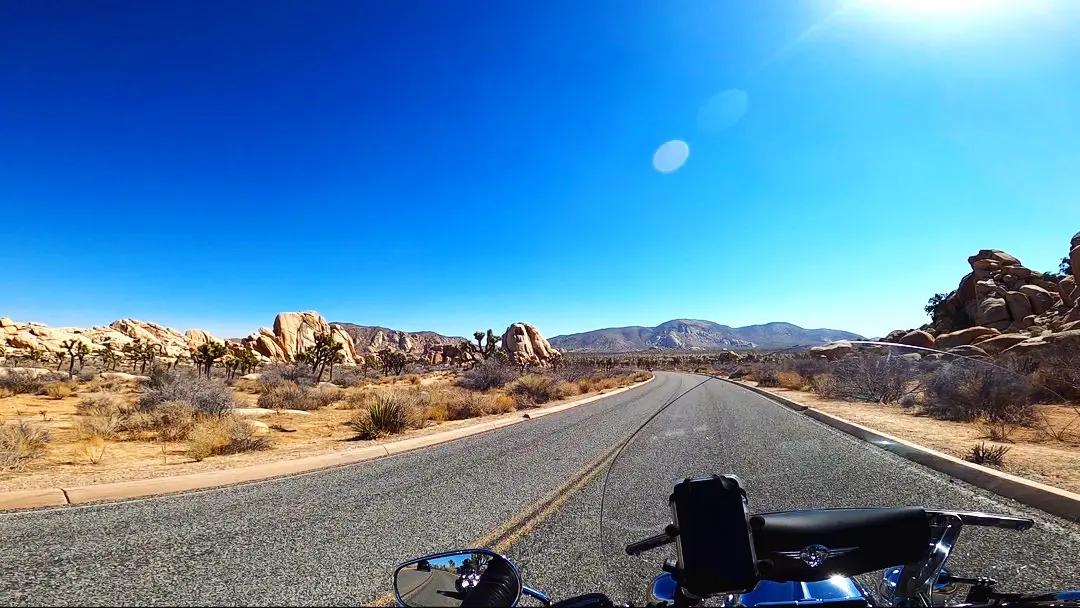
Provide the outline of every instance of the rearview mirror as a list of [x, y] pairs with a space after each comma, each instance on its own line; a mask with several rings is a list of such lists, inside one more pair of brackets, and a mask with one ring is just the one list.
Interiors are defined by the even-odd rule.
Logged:
[[[486, 549], [467, 549], [429, 555], [400, 564], [394, 572], [394, 590], [399, 606], [432, 606], [456, 608], [462, 606], [515, 606], [521, 597], [523, 585], [519, 571], [513, 563], [497, 553]], [[479, 584], [483, 583], [477, 593], [469, 596]]]

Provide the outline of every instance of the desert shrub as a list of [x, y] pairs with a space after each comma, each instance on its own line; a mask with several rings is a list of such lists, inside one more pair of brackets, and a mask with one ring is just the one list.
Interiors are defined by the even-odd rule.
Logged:
[[780, 386], [780, 372], [779, 368], [771, 364], [765, 364], [758, 369], [754, 374], [760, 387], [772, 388]]
[[45, 454], [51, 436], [46, 428], [35, 426], [25, 421], [18, 421], [13, 424], [7, 424], [0, 426], [0, 470], [15, 470], [19, 469], [32, 460]]
[[85, 439], [100, 438], [106, 440], [118, 439], [123, 429], [123, 421], [120, 411], [112, 410], [105, 410], [85, 416], [79, 418], [76, 424], [75, 431], [78, 438]]
[[516, 404], [514, 399], [512, 396], [503, 394], [504, 395], [496, 395], [493, 401], [492, 408], [492, 413], [498, 414], [511, 412], [516, 409]]
[[1017, 427], [1016, 425], [1008, 422], [997, 420], [999, 421], [984, 421], [980, 426], [984, 437], [992, 441], [1001, 443], [1008, 442], [1012, 444], [1011, 435]]
[[116, 411], [120, 408], [118, 402], [113, 393], [99, 393], [83, 396], [75, 406], [76, 413], [82, 415], [93, 415]]
[[14, 394], [37, 394], [41, 392], [48, 383], [55, 380], [49, 375], [40, 375], [28, 370], [11, 369], [0, 373], [0, 387], [9, 391]]
[[0, 399], [8, 398], [15, 395], [15, 393], [9, 389], [0, 386]]
[[466, 393], [460, 395], [456, 398], [448, 401], [445, 406], [448, 420], [461, 420], [481, 416], [486, 413], [486, 403], [483, 395], [475, 393]]
[[414, 373], [402, 376], [402, 381], [406, 382], [412, 385], [421, 385], [421, 377]]
[[261, 394], [257, 401], [259, 407], [274, 409], [288, 409], [308, 411], [316, 410], [327, 406], [340, 398], [341, 394], [338, 389], [321, 388], [315, 389], [298, 385], [291, 381], [284, 381], [267, 392]]
[[817, 375], [831, 373], [834, 367], [832, 363], [820, 357], [805, 358], [801, 357], [797, 357], [786, 360], [783, 366], [785, 370], [794, 372], [804, 378], [811, 378]]
[[307, 387], [315, 386], [317, 380], [315, 375], [308, 365], [286, 364], [279, 364], [274, 366], [266, 368], [260, 372], [260, 376], [256, 382], [257, 390], [261, 393], [268, 392], [284, 382], [291, 382], [297, 385]]
[[155, 370], [150, 379], [142, 384], [141, 391], [136, 408], [141, 411], [150, 411], [163, 403], [180, 401], [188, 403], [207, 415], [218, 416], [231, 412], [233, 405], [232, 391], [220, 381], [211, 380], [186, 370], [173, 370], [169, 371]]
[[818, 384], [818, 390], [825, 397], [854, 401], [863, 401], [879, 403], [896, 403], [905, 395], [913, 393], [917, 388], [914, 382], [916, 375], [910, 362], [888, 355], [863, 354], [859, 356], [850, 356], [840, 361], [836, 366], [829, 381]]
[[969, 452], [965, 457], [965, 460], [977, 464], [982, 465], [1003, 466], [1006, 453], [1010, 451], [1011, 448], [1007, 446], [989, 446], [984, 443], [980, 443], [973, 446]]
[[347, 424], [353, 430], [357, 433], [356, 439], [374, 439], [388, 435], [400, 433], [406, 430], [415, 424], [415, 417], [412, 404], [404, 397], [395, 393], [379, 393], [374, 396], [370, 405], [366, 410], [359, 410]]
[[364, 409], [368, 407], [373, 397], [373, 393], [369, 391], [348, 392], [344, 398], [344, 402], [340, 409]]
[[254, 427], [238, 417], [230, 416], [208, 417], [198, 422], [190, 431], [186, 453], [190, 458], [199, 461], [211, 456], [216, 456], [268, 449], [271, 443], [267, 437], [256, 435]]
[[54, 382], [46, 385], [43, 390], [44, 394], [55, 400], [61, 400], [71, 395], [72, 393], [72, 388], [67, 382]]
[[455, 382], [457, 386], [470, 390], [484, 391], [503, 387], [519, 376], [515, 368], [492, 361], [488, 361], [474, 367], [462, 373]]
[[332, 381], [337, 386], [345, 388], [361, 386], [367, 383], [368, 380], [363, 370], [358, 367], [353, 368], [339, 368], [335, 369], [335, 376]]
[[565, 397], [581, 394], [577, 383], [559, 381], [558, 384], [558, 391]]
[[82, 382], [90, 382], [94, 380], [97, 376], [93, 371], [87, 370], [81, 370], [77, 375], [77, 379]]
[[903, 407], [911, 407], [917, 405], [917, 397], [913, 394], [906, 394], [901, 396], [897, 403]]
[[552, 372], [553, 376], [565, 382], [576, 382], [584, 378], [591, 377], [597, 370], [595, 365], [582, 361], [573, 361], [575, 362], [566, 363], [560, 366]]
[[440, 403], [427, 406], [424, 411], [424, 419], [436, 422], [446, 422], [449, 418], [449, 412], [446, 404], [442, 404]]
[[86, 387], [89, 392], [100, 392], [104, 391], [113, 392], [119, 392], [125, 388], [128, 383], [124, 380], [113, 377], [103, 377], [99, 375], [93, 378]]
[[782, 371], [777, 374], [778, 387], [791, 390], [801, 390], [806, 384], [806, 382], [800, 374], [794, 371]]
[[536, 405], [563, 398], [562, 388], [560, 382], [548, 376], [534, 375], [528, 375], [519, 378], [507, 387], [508, 393], [514, 396], [518, 403], [526, 405]]
[[923, 380], [924, 387], [923, 410], [931, 416], [940, 419], [970, 422], [981, 418], [989, 422], [999, 422], [1021, 425], [1031, 424], [1035, 417], [1035, 408], [1033, 404], [1033, 385], [1030, 378], [985, 365], [971, 365], [961, 361], [955, 361], [943, 366]]
[[593, 379], [588, 377], [580, 379], [574, 383], [577, 388], [578, 394], [585, 394], [593, 391], [596, 383]]
[[154, 433], [159, 440], [170, 441], [177, 441], [186, 438], [199, 420], [210, 417], [192, 404], [181, 401], [174, 401], [159, 404], [151, 410], [129, 412], [123, 413], [121, 428], [124, 432], [136, 434], [147, 433]]
[[749, 375], [751, 370], [745, 366], [740, 366], [735, 369], [729, 373], [728, 377], [732, 379], [742, 379]]
[[638, 371], [631, 374], [630, 379], [633, 382], [642, 382], [651, 378], [652, 374], [648, 372], [644, 371]]
[[1067, 355], [1059, 355], [1049, 358], [1036, 368], [1034, 380], [1050, 394], [1039, 395], [1044, 401], [1056, 402], [1062, 399], [1073, 401], [1080, 399], [1080, 352], [1071, 352]]

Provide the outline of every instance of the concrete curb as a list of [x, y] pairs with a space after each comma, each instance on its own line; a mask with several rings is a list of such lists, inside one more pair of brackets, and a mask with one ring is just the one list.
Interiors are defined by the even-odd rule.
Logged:
[[975, 486], [1074, 522], [1080, 522], [1080, 495], [972, 463], [892, 436], [813, 408], [765, 390], [738, 382], [721, 378], [727, 382], [759, 394], [827, 425], [907, 459]]
[[358, 449], [216, 471], [68, 488], [53, 488], [0, 492], [0, 512], [141, 498], [216, 488], [305, 473], [382, 458], [455, 440], [513, 425], [603, 399], [644, 386], [656, 379], [655, 375], [647, 381], [556, 406], [527, 411], [529, 418], [519, 417], [479, 423], [465, 427]]

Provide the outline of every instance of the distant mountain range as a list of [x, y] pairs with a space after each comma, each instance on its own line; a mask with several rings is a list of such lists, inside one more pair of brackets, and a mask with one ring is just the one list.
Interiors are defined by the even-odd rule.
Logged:
[[403, 351], [412, 354], [422, 354], [429, 346], [448, 344], [458, 344], [467, 338], [446, 336], [430, 331], [408, 332], [377, 326], [363, 326], [351, 323], [334, 322], [343, 327], [353, 340], [357, 351], [365, 353], [374, 353], [386, 348]]
[[817, 345], [836, 340], [862, 340], [862, 336], [849, 332], [830, 329], [805, 329], [789, 323], [777, 322], [735, 328], [704, 320], [676, 319], [654, 327], [642, 327], [638, 326], [602, 329], [581, 333], [553, 337], [549, 341], [555, 348], [566, 351], [605, 352], [627, 352], [654, 349], [677, 350], [744, 349], [758, 348], [767, 349], [785, 348], [803, 345]]

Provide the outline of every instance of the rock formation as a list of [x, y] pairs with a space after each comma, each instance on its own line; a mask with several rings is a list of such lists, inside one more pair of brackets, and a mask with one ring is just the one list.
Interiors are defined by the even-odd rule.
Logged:
[[1069, 257], [1073, 262], [1071, 275], [1065, 276], [1037, 272], [1025, 267], [1016, 257], [999, 250], [982, 250], [968, 259], [972, 271], [961, 279], [956, 290], [949, 293], [933, 309], [931, 323], [915, 330], [896, 330], [885, 337], [883, 341], [922, 346], [931, 346], [959, 353], [973, 348], [991, 355], [1025, 355], [1038, 356], [1059, 353], [1075, 347], [1080, 353], [1080, 307], [1077, 283], [1080, 278], [1080, 232], [1071, 238]]
[[[315, 335], [328, 334], [343, 347], [344, 364], [353, 364], [361, 361], [363, 357], [388, 348], [434, 363], [458, 363], [471, 359], [471, 354], [458, 346], [466, 339], [444, 336], [431, 332], [407, 333], [379, 327], [366, 327], [350, 324], [329, 323], [316, 311], [279, 313], [274, 320], [272, 329], [264, 327], [235, 343], [255, 353], [261, 361], [289, 362], [295, 360], [296, 355], [315, 343]], [[183, 333], [155, 323], [122, 318], [107, 326], [84, 328], [64, 327], [54, 328], [38, 323], [20, 323], [7, 318], [0, 318], [0, 356], [11, 355], [27, 356], [32, 352], [49, 354], [66, 351], [61, 344], [69, 340], [84, 341], [94, 352], [110, 346], [118, 351], [138, 339], [159, 346], [164, 356], [171, 358], [185, 356], [206, 342], [225, 342], [202, 329], [190, 329]]]
[[528, 323], [519, 322], [510, 325], [502, 336], [502, 347], [509, 357], [511, 361], [519, 365], [547, 365], [560, 355], [540, 333], [536, 327]]

